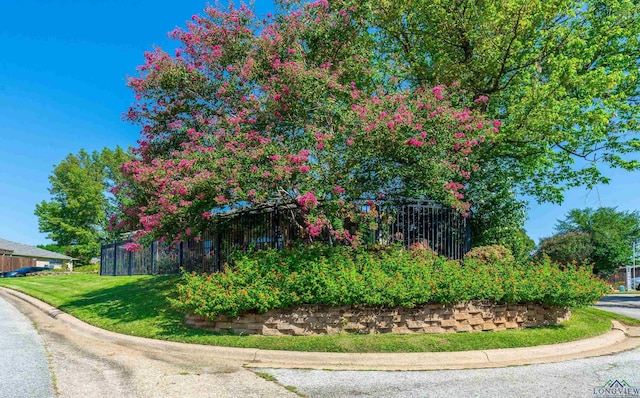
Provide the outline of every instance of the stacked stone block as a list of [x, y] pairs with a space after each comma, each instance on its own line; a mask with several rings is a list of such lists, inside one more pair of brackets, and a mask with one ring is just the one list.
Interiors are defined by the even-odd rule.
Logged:
[[473, 332], [514, 329], [552, 325], [568, 320], [571, 314], [569, 309], [533, 303], [527, 304], [502, 304], [485, 301], [474, 301], [469, 303], [455, 304], [426, 304], [411, 308], [400, 308], [353, 306], [332, 307], [321, 305], [304, 305], [281, 310], [271, 310], [265, 313], [246, 313], [234, 318], [222, 316], [210, 321], [198, 315], [189, 314], [184, 319], [190, 327], [241, 335], [291, 336], [350, 333], [388, 333], [397, 334]]

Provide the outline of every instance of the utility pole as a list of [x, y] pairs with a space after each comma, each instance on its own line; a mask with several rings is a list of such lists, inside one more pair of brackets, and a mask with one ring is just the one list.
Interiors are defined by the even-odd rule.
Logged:
[[[637, 280], [635, 280], [636, 276], [636, 247], [638, 243], [638, 239], [637, 237], [634, 241], [633, 252], [633, 263], [631, 284], [633, 285], [633, 282]], [[631, 286], [632, 289], [634, 289], [637, 285], [635, 286]]]
[[631, 266], [626, 266], [626, 290], [628, 291], [635, 288], [638, 285], [633, 285], [636, 277], [636, 260], [637, 254], [636, 249], [638, 242], [638, 237], [633, 242], [633, 257]]

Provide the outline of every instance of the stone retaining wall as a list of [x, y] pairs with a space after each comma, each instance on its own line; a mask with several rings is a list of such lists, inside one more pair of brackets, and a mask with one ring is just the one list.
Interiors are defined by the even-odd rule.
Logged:
[[267, 335], [275, 336], [290, 335], [307, 335], [353, 333], [390, 333], [397, 334], [474, 332], [495, 330], [518, 329], [529, 327], [552, 325], [569, 319], [571, 314], [569, 309], [539, 304], [497, 304], [493, 302], [476, 301], [464, 304], [427, 304], [412, 308], [391, 308], [356, 306], [331, 307], [322, 305], [306, 305], [280, 310], [271, 310], [265, 313], [245, 313], [236, 318], [220, 316], [213, 321], [208, 321], [201, 316], [189, 314], [184, 319], [189, 326], [219, 332], [232, 332], [236, 334]]

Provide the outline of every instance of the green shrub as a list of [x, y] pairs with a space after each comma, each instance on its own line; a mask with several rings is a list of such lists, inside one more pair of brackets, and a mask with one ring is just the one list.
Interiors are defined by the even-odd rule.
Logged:
[[474, 248], [464, 255], [464, 259], [474, 259], [483, 262], [487, 264], [492, 264], [498, 262], [507, 261], [514, 262], [514, 257], [511, 250], [501, 245], [493, 245], [481, 246]]
[[433, 249], [431, 247], [427, 242], [416, 242], [409, 247], [409, 251], [413, 254], [414, 257], [422, 257], [429, 258], [438, 256], [438, 253]]
[[222, 273], [209, 275], [183, 274], [177, 288], [177, 298], [171, 302], [178, 310], [204, 316], [210, 319], [222, 314], [232, 316], [251, 311], [265, 312], [270, 309], [306, 304], [324, 304], [334, 306], [357, 304], [376, 306], [395, 306], [412, 307], [425, 303], [454, 303], [475, 300], [490, 300], [498, 302], [521, 303], [534, 302], [566, 307], [578, 307], [592, 304], [608, 291], [606, 284], [592, 275], [590, 271], [581, 267], [562, 268], [546, 259], [533, 263], [520, 263], [509, 258], [489, 264], [483, 259], [467, 258], [463, 264], [421, 251], [417, 254], [395, 246], [387, 250], [372, 250], [316, 245], [314, 246], [280, 251], [270, 250], [236, 256], [234, 266]]
[[88, 273], [99, 273], [100, 269], [100, 264], [92, 264], [88, 265], [74, 266], [73, 269], [75, 272]]
[[567, 232], [569, 233], [557, 234], [549, 238], [543, 238], [535, 255], [540, 258], [546, 255], [554, 261], [565, 264], [588, 264], [593, 263], [593, 256], [595, 248], [590, 234], [583, 232]]

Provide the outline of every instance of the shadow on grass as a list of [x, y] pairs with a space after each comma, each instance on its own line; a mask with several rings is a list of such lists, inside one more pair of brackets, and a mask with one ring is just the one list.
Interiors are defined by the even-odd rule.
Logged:
[[134, 278], [114, 286], [110, 277], [100, 277], [108, 287], [94, 289], [62, 305], [60, 308], [72, 314], [83, 314], [82, 318], [95, 325], [101, 327], [110, 324], [122, 329], [130, 330], [130, 334], [147, 337], [160, 338], [166, 338], [180, 336], [210, 335], [210, 332], [191, 329], [183, 321], [185, 316], [172, 308], [168, 299], [174, 294], [174, 289], [179, 280], [179, 276], [149, 276], [151, 277]]

